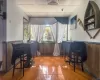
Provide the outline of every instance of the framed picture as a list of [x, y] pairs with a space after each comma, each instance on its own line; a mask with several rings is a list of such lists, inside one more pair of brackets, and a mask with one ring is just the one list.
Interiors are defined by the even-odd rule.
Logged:
[[70, 26], [71, 24], [70, 29], [71, 30], [78, 28], [77, 27], [77, 15], [73, 17], [72, 17], [70, 21]]

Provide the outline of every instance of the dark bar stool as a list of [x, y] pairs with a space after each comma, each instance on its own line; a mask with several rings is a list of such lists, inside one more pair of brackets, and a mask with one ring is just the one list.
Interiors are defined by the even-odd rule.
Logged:
[[[20, 46], [22, 45], [20, 44], [12, 44], [13, 48], [12, 58], [11, 62], [13, 66], [13, 72], [12, 76], [14, 76], [15, 69], [22, 69], [23, 73], [23, 77], [24, 75], [24, 60], [25, 62], [24, 58], [26, 57], [26, 53], [25, 55], [24, 53]], [[20, 68], [16, 68], [16, 67], [20, 62]], [[18, 61], [16, 60], [21, 59]]]
[[69, 56], [70, 52], [70, 46], [72, 42], [68, 41], [67, 41], [65, 45], [65, 55], [66, 57], [67, 55], [68, 59], [66, 62], [69, 62]]
[[[66, 57], [64, 58], [69, 57], [70, 51], [70, 46], [72, 42], [68, 41], [63, 41], [61, 45], [63, 46], [61, 46], [61, 50], [63, 54], [63, 56]], [[66, 62], [70, 62], [68, 61], [70, 60], [66, 61], [66, 58], [65, 60]]]
[[24, 55], [21, 55], [20, 58], [20, 68], [16, 68], [17, 65], [19, 65], [14, 63], [13, 68], [13, 75], [11, 76], [14, 76], [15, 69], [22, 69], [23, 71], [23, 77], [24, 75]]
[[65, 58], [66, 56], [65, 52], [66, 50], [65, 51], [66, 47], [65, 44], [66, 46], [66, 41], [63, 41], [61, 44], [60, 55]]
[[1, 69], [2, 62], [1, 60], [0, 63], [0, 67]]
[[87, 59], [87, 57], [86, 44], [83, 42], [72, 42], [70, 48], [70, 53], [69, 58], [70, 56], [69, 65], [71, 61], [74, 65], [74, 71], [75, 73], [75, 68], [77, 63], [81, 63], [82, 71], [84, 71], [83, 66], [83, 61], [84, 63]]

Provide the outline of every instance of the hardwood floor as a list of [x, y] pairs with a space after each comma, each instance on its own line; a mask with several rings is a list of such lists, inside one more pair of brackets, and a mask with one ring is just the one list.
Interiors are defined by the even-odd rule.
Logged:
[[12, 77], [12, 70], [10, 71], [2, 77], [3, 79], [1, 80], [20, 80], [18, 79], [23, 80], [93, 80], [91, 76], [90, 75], [86, 73], [81, 71], [81, 69], [77, 67], [76, 72], [74, 72], [73, 67], [74, 66], [70, 65], [69, 64], [64, 62], [64, 58], [60, 57], [38, 57], [34, 58], [35, 63], [34, 64], [31, 68], [29, 68], [25, 69], [25, 74], [23, 78], [22, 76], [22, 72], [18, 70], [16, 70], [15, 75], [16, 76]]

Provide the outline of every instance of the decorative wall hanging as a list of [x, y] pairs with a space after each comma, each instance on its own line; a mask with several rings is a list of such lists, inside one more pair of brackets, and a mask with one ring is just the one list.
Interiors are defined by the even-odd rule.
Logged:
[[[85, 30], [87, 34], [88, 34], [91, 39], [95, 39], [98, 34], [99, 34], [100, 30], [100, 28], [93, 37], [91, 34], [87, 31], [89, 30]], [[84, 26], [80, 18], [78, 18], [77, 21], [81, 27], [82, 26], [84, 29]]]
[[84, 29], [87, 30], [91, 30], [95, 29], [100, 28], [100, 13], [98, 5], [93, 1], [89, 1], [85, 14], [84, 21]]
[[[78, 18], [77, 21], [79, 24], [79, 25], [83, 27], [84, 30], [84, 26], [80, 18]], [[92, 38], [91, 34], [86, 30], [86, 31], [90, 38]]]
[[71, 18], [70, 23], [71, 23], [70, 30], [76, 29], [77, 27], [77, 16], [75, 16]]
[[77, 21], [81, 27], [82, 26], [84, 29], [84, 26], [80, 18], [78, 18]]
[[90, 38], [94, 38], [93, 39], [97, 36], [100, 31], [100, 29], [98, 29], [98, 30], [94, 36], [90, 36], [92, 35], [87, 31], [89, 30], [93, 30], [99, 28], [100, 28], [100, 13], [98, 5], [93, 1], [89, 1], [85, 14], [84, 21], [84, 26], [83, 27], [84, 29], [90, 37]]

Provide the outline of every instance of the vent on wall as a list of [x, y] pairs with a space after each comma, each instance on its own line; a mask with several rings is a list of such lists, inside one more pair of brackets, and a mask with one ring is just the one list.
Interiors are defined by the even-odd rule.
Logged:
[[58, 0], [48, 0], [48, 5], [58, 5]]

